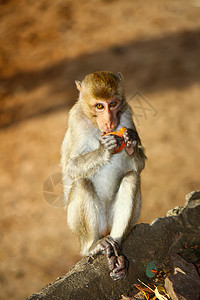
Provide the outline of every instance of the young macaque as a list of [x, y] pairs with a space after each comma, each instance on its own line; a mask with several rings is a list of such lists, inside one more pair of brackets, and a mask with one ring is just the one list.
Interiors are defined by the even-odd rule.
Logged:
[[[121, 242], [134, 226], [138, 219], [141, 207], [140, 173], [144, 167], [146, 157], [139, 137], [132, 119], [132, 111], [126, 101], [124, 90], [122, 73], [115, 74], [105, 71], [91, 73], [81, 82], [76, 80], [76, 85], [79, 92], [79, 99], [70, 111], [67, 131], [62, 146], [61, 153], [62, 157], [61, 161], [65, 199], [67, 207], [67, 215], [69, 228], [78, 236], [80, 242], [82, 255], [102, 253], [106, 255], [108, 259], [111, 277], [115, 280], [123, 278], [127, 275], [128, 267], [128, 262], [121, 250]], [[72, 182], [69, 190], [69, 181]], [[115, 132], [120, 130], [121, 134]]]

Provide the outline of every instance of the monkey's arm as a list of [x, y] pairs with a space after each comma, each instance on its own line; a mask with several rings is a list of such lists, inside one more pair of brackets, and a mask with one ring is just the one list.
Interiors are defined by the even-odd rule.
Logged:
[[133, 226], [137, 221], [140, 214], [141, 206], [140, 180], [140, 175], [135, 172], [131, 171], [124, 175], [122, 180], [117, 194], [115, 203], [113, 211], [113, 221], [110, 236], [116, 241], [120, 243], [122, 239], [126, 234]]
[[66, 171], [73, 179], [80, 178], [86, 178], [94, 175], [99, 169], [102, 165], [106, 164], [109, 160], [111, 155], [109, 151], [107, 150], [100, 144], [98, 148], [96, 150], [79, 155], [68, 159], [68, 161], [66, 167]]
[[142, 147], [141, 141], [136, 130], [137, 129], [126, 129], [126, 130], [123, 135], [124, 141], [126, 145], [126, 151], [130, 157], [132, 157], [134, 161], [135, 169], [137, 172], [141, 172], [145, 165], [145, 161], [147, 157], [146, 157], [143, 146]]
[[144, 168], [145, 166], [145, 162], [147, 158], [147, 155], [146, 157], [144, 149], [141, 143], [139, 143], [137, 147], [136, 153], [137, 154], [133, 155], [132, 159], [134, 162], [136, 172], [140, 173]]
[[133, 121], [132, 116], [133, 115], [131, 107], [128, 104], [126, 110], [122, 113], [121, 118], [120, 125], [128, 129], [125, 131], [123, 136], [126, 146], [125, 150], [127, 153], [132, 159], [134, 163], [135, 169], [135, 171], [140, 173], [144, 167], [145, 165], [146, 155], [139, 136], [136, 129], [135, 125]]
[[86, 178], [94, 175], [99, 169], [102, 165], [106, 164], [109, 160], [111, 155], [110, 151], [101, 145], [99, 141], [100, 137], [100, 132], [84, 114], [79, 103], [76, 103], [70, 112], [69, 117], [68, 124], [68, 128], [62, 145], [61, 152], [61, 159], [62, 171], [64, 175], [69, 175], [73, 179], [82, 178]]
[[101, 145], [100, 143], [98, 149], [79, 155], [70, 159], [69, 158], [68, 164], [66, 170], [67, 172], [72, 178], [85, 177], [91, 176], [98, 171], [100, 167], [108, 162], [115, 148], [119, 147], [122, 143], [122, 139], [117, 136], [113, 135], [107, 136], [100, 139]]

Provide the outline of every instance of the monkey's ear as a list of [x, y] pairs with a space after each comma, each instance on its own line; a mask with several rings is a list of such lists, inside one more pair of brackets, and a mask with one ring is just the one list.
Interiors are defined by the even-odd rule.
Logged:
[[121, 81], [123, 82], [124, 80], [124, 78], [121, 72], [119, 72], [116, 74], [117, 76], [120, 80]]
[[76, 80], [75, 83], [77, 88], [81, 93], [82, 88], [82, 84], [81, 81]]

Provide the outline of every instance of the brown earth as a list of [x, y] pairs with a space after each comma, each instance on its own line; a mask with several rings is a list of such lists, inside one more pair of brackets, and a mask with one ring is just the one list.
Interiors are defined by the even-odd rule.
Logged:
[[1, 72], [0, 101], [0, 185], [2, 209], [0, 220], [1, 247], [0, 252], [0, 299], [23, 299], [57, 277], [66, 273], [71, 266], [79, 259], [79, 247], [76, 239], [66, 226], [64, 209], [51, 205], [43, 198], [42, 191], [44, 180], [52, 174], [59, 172], [60, 148], [67, 122], [68, 110], [77, 98], [74, 80], [83, 78], [87, 73], [97, 70], [121, 71], [125, 75], [127, 95], [135, 112], [135, 120], [148, 156], [147, 166], [142, 176], [143, 186], [143, 206], [140, 222], [150, 222], [157, 217], [163, 216], [167, 210], [175, 206], [184, 204], [182, 200], [189, 191], [199, 189], [200, 119], [199, 114], [200, 98], [200, 0], [151, 1], [111, 0], [64, 1], [0, 0], [0, 68]]

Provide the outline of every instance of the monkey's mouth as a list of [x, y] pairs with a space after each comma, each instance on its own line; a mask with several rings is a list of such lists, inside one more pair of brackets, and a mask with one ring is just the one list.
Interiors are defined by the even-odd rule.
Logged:
[[103, 131], [101, 135], [104, 136], [102, 135], [108, 134], [112, 132], [112, 130], [105, 130], [107, 131]]

